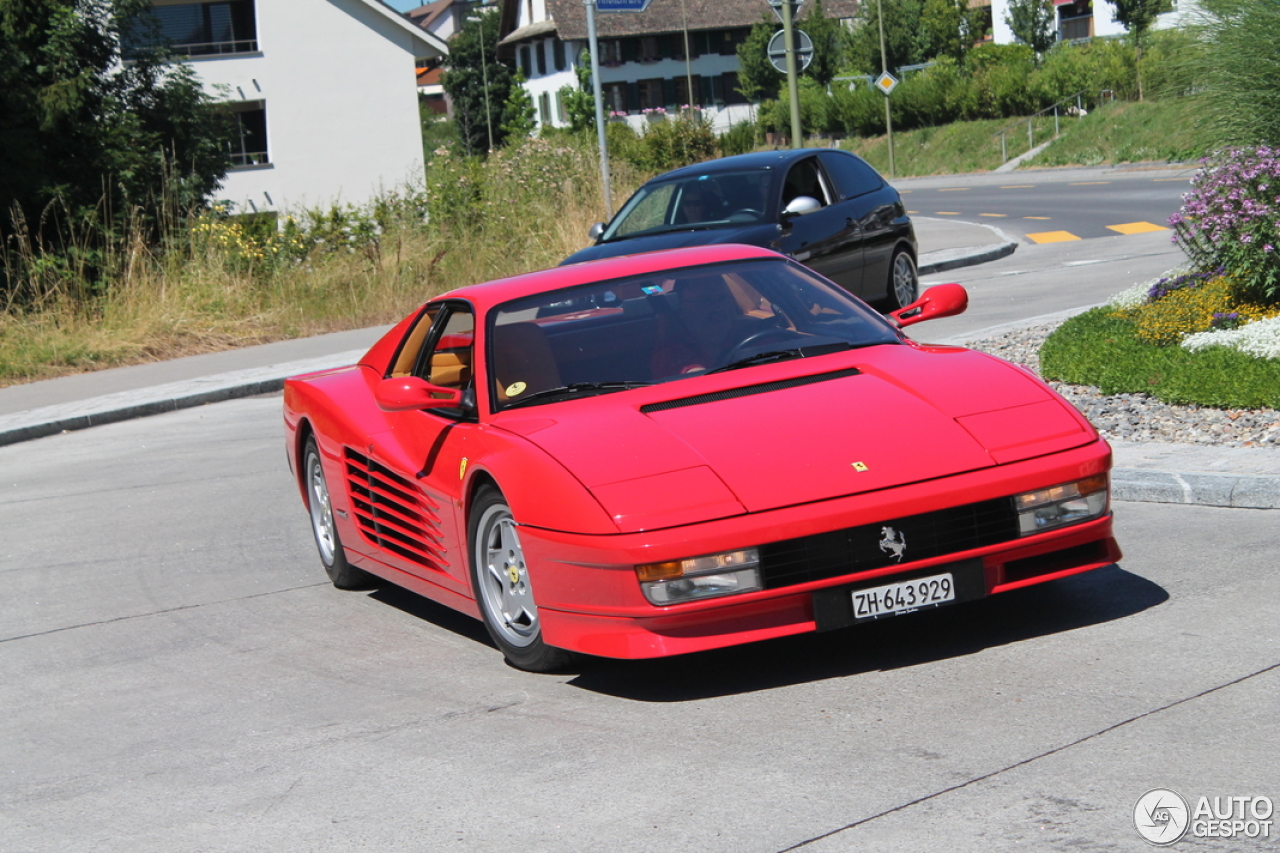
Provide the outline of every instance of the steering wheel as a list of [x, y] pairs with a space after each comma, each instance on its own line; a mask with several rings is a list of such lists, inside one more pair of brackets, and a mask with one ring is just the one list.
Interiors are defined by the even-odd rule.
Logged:
[[785, 339], [793, 339], [794, 333], [789, 329], [772, 324], [767, 327], [755, 331], [733, 346], [726, 357], [726, 362], [731, 363], [742, 358], [749, 349], [757, 347], [763, 342], [772, 338], [776, 339], [780, 342]]
[[762, 211], [751, 208], [740, 208], [729, 214], [728, 221], [741, 222], [758, 220], [763, 217]]

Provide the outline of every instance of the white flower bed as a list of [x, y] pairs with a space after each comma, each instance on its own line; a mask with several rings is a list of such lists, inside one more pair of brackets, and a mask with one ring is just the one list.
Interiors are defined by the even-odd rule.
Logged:
[[1272, 317], [1248, 323], [1236, 329], [1213, 330], [1189, 335], [1184, 338], [1181, 345], [1191, 351], [1200, 351], [1212, 346], [1227, 346], [1256, 357], [1270, 359], [1280, 358], [1280, 317]]
[[1153, 280], [1136, 284], [1114, 295], [1105, 303], [1107, 307], [1120, 310], [1125, 310], [1135, 308], [1147, 302], [1149, 291], [1157, 280]]

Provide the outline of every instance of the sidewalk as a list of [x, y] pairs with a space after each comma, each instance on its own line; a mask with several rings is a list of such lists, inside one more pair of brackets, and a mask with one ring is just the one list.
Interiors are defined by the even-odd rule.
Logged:
[[[111, 369], [0, 389], [0, 447], [64, 432], [231, 399], [280, 391], [287, 376], [354, 363], [386, 329], [382, 326], [135, 366]], [[1113, 473], [1114, 499], [1249, 508], [1280, 508], [1280, 450], [1268, 448], [1226, 448], [1186, 445], [1113, 442], [1116, 468]], [[993, 228], [960, 222], [917, 218], [921, 276], [988, 261], [1013, 253], [1016, 246]]]

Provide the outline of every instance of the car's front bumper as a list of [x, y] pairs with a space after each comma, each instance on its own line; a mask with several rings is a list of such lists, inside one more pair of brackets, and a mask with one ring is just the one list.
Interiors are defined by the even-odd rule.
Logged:
[[815, 615], [815, 597], [830, 603], [834, 590], [876, 584], [980, 562], [983, 595], [994, 594], [1106, 566], [1121, 558], [1109, 513], [1095, 520], [985, 546], [961, 549], [901, 562], [753, 592], [663, 607], [654, 606], [643, 597], [633, 566], [720, 552], [939, 510], [963, 502], [987, 501], [1107, 471], [1110, 463], [1110, 449], [1100, 440], [1084, 447], [1034, 460], [869, 494], [676, 528], [610, 536], [584, 536], [523, 527], [521, 539], [537, 595], [545, 642], [554, 646], [606, 657], [643, 658], [681, 654], [834, 627], [850, 621]]

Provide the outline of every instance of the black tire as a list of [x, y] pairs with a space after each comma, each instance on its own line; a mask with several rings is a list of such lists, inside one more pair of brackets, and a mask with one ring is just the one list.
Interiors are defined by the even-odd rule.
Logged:
[[349, 563], [337, 529], [334, 523], [329, 491], [315, 437], [311, 435], [306, 442], [303, 457], [303, 475], [307, 498], [307, 506], [312, 522], [312, 530], [322, 563], [334, 586], [340, 589], [367, 589], [377, 585], [377, 578]]
[[916, 265], [909, 252], [900, 249], [895, 252], [891, 263], [885, 300], [889, 311], [899, 310], [919, 299], [919, 283]]
[[540, 621], [514, 518], [502, 494], [494, 488], [486, 485], [478, 492], [470, 513], [468, 528], [471, 576], [475, 596], [487, 631], [508, 662], [514, 667], [533, 672], [564, 671], [571, 663], [574, 657], [570, 652], [547, 645], [542, 639]]

